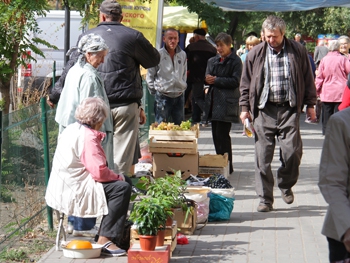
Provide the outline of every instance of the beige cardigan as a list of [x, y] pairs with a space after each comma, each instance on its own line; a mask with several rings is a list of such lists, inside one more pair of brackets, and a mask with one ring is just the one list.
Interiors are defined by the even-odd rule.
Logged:
[[[45, 196], [46, 201], [49, 206], [67, 215], [71, 215], [79, 217], [97, 217], [108, 214], [108, 209], [105, 195], [103, 187], [101, 183], [95, 181], [90, 173], [86, 169], [80, 159], [85, 146], [85, 137], [87, 128], [77, 123], [75, 123], [68, 126], [59, 137], [57, 146], [53, 161], [52, 169]], [[95, 133], [101, 133], [97, 131]]]

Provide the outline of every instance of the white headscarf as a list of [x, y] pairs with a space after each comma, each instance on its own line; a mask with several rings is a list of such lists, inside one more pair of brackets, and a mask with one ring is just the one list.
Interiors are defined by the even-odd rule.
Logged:
[[85, 54], [89, 52], [95, 53], [100, 51], [107, 50], [108, 50], [108, 47], [102, 37], [96, 34], [91, 33], [91, 34], [84, 35], [80, 40], [77, 47], [72, 47], [67, 53], [69, 56], [72, 52], [77, 50], [79, 53], [78, 63], [83, 67], [86, 62]]

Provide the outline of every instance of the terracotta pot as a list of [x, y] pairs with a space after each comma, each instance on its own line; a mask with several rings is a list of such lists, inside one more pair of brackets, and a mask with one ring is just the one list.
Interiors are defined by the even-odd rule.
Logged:
[[168, 215], [166, 222], [166, 226], [172, 226], [173, 220], [173, 218], [169, 216]]
[[156, 246], [164, 246], [165, 234], [165, 230], [158, 230], [157, 239]]
[[140, 245], [141, 249], [145, 251], [154, 251], [156, 246], [157, 240], [157, 236], [151, 236], [139, 235]]

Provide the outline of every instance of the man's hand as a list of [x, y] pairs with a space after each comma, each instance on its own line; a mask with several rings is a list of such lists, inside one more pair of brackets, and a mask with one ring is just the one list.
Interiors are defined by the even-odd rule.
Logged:
[[311, 122], [315, 122], [317, 121], [315, 109], [313, 108], [307, 108], [306, 111], [306, 115], [307, 119], [311, 121]]
[[344, 235], [343, 240], [343, 242], [345, 246], [347, 251], [350, 252], [350, 228], [349, 228]]
[[213, 76], [209, 74], [207, 76], [206, 74], [205, 81], [206, 83], [210, 85], [213, 84], [214, 84], [216, 77], [217, 76]]
[[247, 118], [251, 121], [252, 121], [251, 118], [250, 113], [248, 112], [241, 112], [240, 117], [242, 123], [244, 126], [245, 119]]
[[142, 125], [146, 123], [146, 119], [147, 119], [144, 111], [141, 107], [140, 109], [140, 113], [139, 118], [140, 119], [139, 124]]

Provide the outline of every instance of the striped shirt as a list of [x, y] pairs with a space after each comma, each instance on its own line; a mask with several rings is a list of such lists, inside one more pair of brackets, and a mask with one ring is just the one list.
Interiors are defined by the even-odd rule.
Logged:
[[288, 101], [289, 95], [290, 84], [289, 79], [290, 76], [289, 71], [289, 62], [288, 55], [286, 51], [285, 46], [278, 53], [269, 46], [268, 45], [267, 59], [268, 61], [267, 66], [269, 67], [268, 72], [269, 94], [268, 101], [276, 103], [282, 103]]

